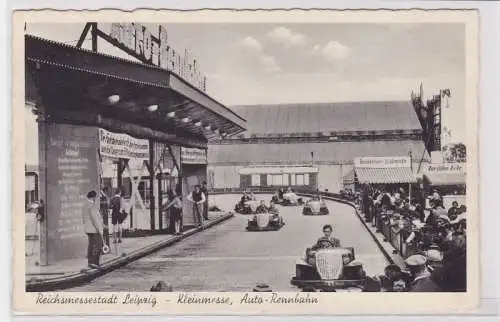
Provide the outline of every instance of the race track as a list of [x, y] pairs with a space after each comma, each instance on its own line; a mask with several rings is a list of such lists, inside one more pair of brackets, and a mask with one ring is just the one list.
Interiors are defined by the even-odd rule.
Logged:
[[[158, 279], [171, 283], [175, 291], [251, 291], [256, 284], [261, 282], [269, 284], [274, 291], [293, 291], [297, 290], [290, 284], [290, 279], [295, 273], [295, 262], [303, 256], [306, 248], [312, 245], [316, 239], [322, 236], [322, 225], [327, 224], [333, 225], [333, 235], [340, 240], [342, 245], [355, 247], [356, 259], [363, 262], [368, 275], [380, 274], [388, 263], [382, 253], [350, 206], [338, 202], [326, 201], [331, 215], [323, 216], [302, 216], [300, 207], [284, 207], [278, 206], [286, 224], [280, 231], [260, 232], [245, 232], [246, 216], [238, 214], [233, 218], [219, 225], [192, 236], [174, 245], [107, 274], [87, 285], [71, 289], [70, 291], [147, 291]], [[221, 209], [232, 210], [240, 195], [219, 195], [213, 197]], [[258, 199], [270, 200], [271, 195], [257, 195]]]

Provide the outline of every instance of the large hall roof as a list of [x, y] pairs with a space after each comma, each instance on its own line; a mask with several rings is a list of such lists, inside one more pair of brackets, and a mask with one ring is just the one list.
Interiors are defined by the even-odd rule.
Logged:
[[294, 143], [260, 144], [257, 143], [209, 145], [208, 150], [208, 158], [209, 164], [218, 165], [227, 164], [285, 164], [289, 163], [298, 164], [308, 164], [312, 162], [312, 157], [314, 157], [314, 162], [325, 163], [352, 163], [355, 158], [362, 157], [409, 156], [411, 150], [413, 160], [419, 162], [422, 157], [427, 161], [429, 157], [422, 141], [416, 140], [397, 140], [389, 141], [380, 140], [376, 141], [346, 142], [316, 143], [312, 142], [306, 143]]
[[370, 101], [364, 102], [318, 103], [283, 104], [234, 106], [229, 107], [247, 121], [247, 134], [292, 133], [307, 133], [330, 132], [412, 130], [422, 130], [420, 123], [410, 101]]

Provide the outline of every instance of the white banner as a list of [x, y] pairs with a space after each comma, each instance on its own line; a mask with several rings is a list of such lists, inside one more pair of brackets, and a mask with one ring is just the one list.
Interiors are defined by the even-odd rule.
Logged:
[[402, 168], [411, 166], [411, 162], [410, 157], [363, 157], [361, 158], [355, 158], [354, 163], [355, 167], [364, 168]]
[[135, 159], [142, 160], [149, 160], [149, 140], [138, 139], [126, 134], [114, 133], [103, 129], [99, 129], [99, 150], [102, 156], [113, 158]]
[[181, 150], [181, 157], [182, 163], [187, 164], [207, 164], [207, 155], [206, 150], [202, 149], [192, 148], [186, 148], [182, 147]]

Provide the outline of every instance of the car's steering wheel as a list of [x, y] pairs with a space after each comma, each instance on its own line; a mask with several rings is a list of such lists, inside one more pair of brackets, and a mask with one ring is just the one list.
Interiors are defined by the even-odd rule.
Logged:
[[333, 242], [329, 240], [323, 239], [325, 240], [321, 240], [317, 242], [319, 249], [333, 248], [335, 246]]

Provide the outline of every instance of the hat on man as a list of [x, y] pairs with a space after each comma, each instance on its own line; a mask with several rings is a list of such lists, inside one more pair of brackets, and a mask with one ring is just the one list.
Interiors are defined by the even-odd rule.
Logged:
[[405, 260], [405, 263], [409, 266], [422, 266], [426, 264], [427, 260], [425, 256], [421, 255], [412, 255]]
[[361, 267], [363, 266], [362, 262], [357, 260], [354, 260], [348, 264], [348, 266], [355, 267]]
[[254, 287], [253, 292], [272, 292], [272, 291], [269, 286], [269, 285], [262, 283], [260, 283], [255, 286], [257, 287]]
[[439, 250], [435, 249], [428, 249], [426, 253], [427, 259], [430, 261], [440, 261], [443, 259], [443, 255], [442, 254]]

